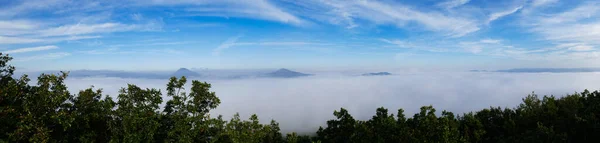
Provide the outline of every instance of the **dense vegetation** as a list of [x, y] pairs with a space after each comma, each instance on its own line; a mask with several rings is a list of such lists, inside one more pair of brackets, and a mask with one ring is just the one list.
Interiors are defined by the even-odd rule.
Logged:
[[158, 107], [162, 102], [162, 91], [154, 89], [146, 89], [131, 85], [121, 89], [116, 100], [102, 95], [102, 91], [91, 88], [82, 90], [77, 94], [69, 93], [64, 83], [67, 73], [55, 74], [43, 74], [38, 77], [37, 85], [28, 85], [30, 79], [25, 75], [19, 78], [12, 78], [15, 68], [7, 64], [12, 58], [0, 53], [0, 142], [245, 142], [252, 143], [265, 142], [269, 143], [280, 142], [321, 142], [325, 143], [364, 142], [600, 142], [600, 93], [586, 91], [558, 98], [551, 96], [545, 96], [540, 99], [535, 93], [523, 99], [523, 103], [513, 109], [494, 107], [460, 115], [445, 111], [440, 114], [431, 106], [425, 106], [411, 118], [406, 118], [401, 108], [395, 115], [389, 114], [386, 108], [378, 108], [375, 115], [370, 120], [364, 121], [356, 120], [343, 108], [333, 114], [337, 118], [326, 122], [328, 126], [319, 128], [315, 135], [300, 135], [292, 133], [282, 136], [277, 122], [273, 121], [269, 124], [260, 124], [256, 115], [252, 115], [248, 120], [241, 120], [238, 114], [228, 121], [224, 120], [221, 116], [211, 117], [209, 111], [216, 108], [220, 103], [219, 98], [210, 90], [211, 84], [194, 80], [189, 91], [185, 90], [186, 78], [171, 78], [167, 85], [166, 95], [172, 97], [162, 109]]

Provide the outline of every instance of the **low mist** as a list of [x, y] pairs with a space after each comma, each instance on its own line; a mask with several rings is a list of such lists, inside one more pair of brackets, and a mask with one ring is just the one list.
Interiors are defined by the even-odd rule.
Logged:
[[[600, 73], [529, 73], [459, 72], [421, 72], [417, 73], [396, 73], [390, 76], [361, 76], [329, 74], [297, 78], [258, 78], [227, 80], [206, 80], [213, 85], [211, 90], [215, 92], [222, 102], [218, 108], [211, 111], [212, 117], [223, 115], [225, 120], [229, 120], [238, 111], [244, 120], [256, 112], [262, 123], [267, 123], [272, 119], [278, 121], [283, 133], [294, 131], [301, 133], [313, 133], [328, 120], [334, 118], [332, 112], [342, 107], [347, 109], [357, 119], [365, 120], [374, 115], [377, 108], [382, 106], [388, 108], [391, 114], [396, 114], [398, 108], [404, 108], [406, 117], [411, 117], [421, 106], [432, 105], [439, 112], [446, 110], [456, 113], [463, 113], [493, 106], [508, 107], [512, 108], [521, 103], [521, 99], [533, 91], [539, 95], [550, 95], [561, 96], [581, 91], [585, 89], [594, 90], [600, 88]], [[132, 79], [110, 78], [68, 78], [66, 82], [72, 93], [92, 86], [103, 89], [104, 93], [116, 99], [119, 89], [130, 83], [143, 88], [159, 88], [164, 95], [168, 79]], [[163, 103], [170, 99], [166, 94], [163, 98]], [[188, 88], [191, 83], [188, 78]]]

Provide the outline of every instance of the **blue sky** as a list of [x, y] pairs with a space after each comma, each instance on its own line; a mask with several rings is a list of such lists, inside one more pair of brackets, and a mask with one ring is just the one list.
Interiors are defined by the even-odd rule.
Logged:
[[233, 0], [109, 0], [99, 1], [77, 0], [12, 0], [0, 2], [0, 50], [14, 57], [13, 65], [24, 70], [65, 70], [88, 69], [133, 70], [171, 70], [181, 67], [223, 69], [283, 68], [431, 68], [454, 69], [495, 69], [529, 67], [600, 67], [600, 1], [532, 0], [442, 0], [438, 1], [430, 0], [413, 1], [403, 0], [388, 1], [348, 0]]

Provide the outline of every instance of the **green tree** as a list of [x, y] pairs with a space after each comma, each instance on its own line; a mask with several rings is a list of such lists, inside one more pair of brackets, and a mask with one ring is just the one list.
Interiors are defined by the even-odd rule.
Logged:
[[15, 68], [7, 63], [13, 59], [7, 55], [0, 53], [0, 120], [0, 132], [2, 132], [0, 135], [0, 141], [11, 141], [15, 142], [25, 140], [20, 132], [15, 132], [24, 112], [23, 105], [25, 95], [28, 94], [29, 88], [30, 87], [26, 84], [30, 81], [27, 75], [23, 75], [20, 79], [13, 79]]
[[394, 114], [390, 115], [388, 114], [388, 110], [382, 107], [381, 107], [376, 110], [376, 115], [372, 117], [372, 119], [366, 122], [366, 126], [368, 127], [368, 133], [367, 141], [385, 143], [399, 142], [400, 141], [399, 137], [399, 133], [397, 129], [397, 122], [393, 115]]
[[476, 143], [481, 142], [483, 135], [486, 133], [481, 122], [476, 118], [472, 112], [468, 113], [465, 113], [462, 117], [458, 117], [459, 122], [460, 126], [459, 129], [463, 139], [467, 142]]
[[21, 107], [22, 111], [19, 116], [19, 120], [17, 124], [17, 129], [11, 134], [16, 140], [21, 141], [26, 140], [32, 142], [54, 142], [58, 140], [62, 140], [63, 134], [71, 125], [73, 119], [69, 111], [72, 105], [71, 103], [65, 102], [71, 97], [64, 83], [64, 79], [67, 77], [67, 73], [63, 72], [59, 75], [49, 74], [43, 74], [39, 76], [37, 86], [32, 86], [26, 89], [21, 89], [25, 94], [23, 95]]
[[271, 120], [270, 124], [268, 126], [264, 126], [265, 128], [265, 132], [267, 133], [264, 139], [263, 140], [264, 143], [280, 143], [284, 142], [282, 135], [280, 131], [279, 122], [278, 124], [275, 120]]
[[156, 133], [160, 123], [158, 119], [160, 113], [157, 111], [162, 100], [160, 91], [155, 89], [142, 89], [130, 83], [127, 88], [122, 88], [118, 97], [118, 109], [115, 111], [116, 117], [111, 125], [113, 136], [112, 134], [111, 142], [152, 142], [154, 138], [154, 134]]
[[352, 141], [350, 140], [355, 133], [355, 130], [357, 121], [350, 115], [346, 109], [342, 108], [341, 107], [340, 111], [334, 111], [334, 115], [338, 119], [334, 120], [331, 120], [327, 121], [327, 126], [325, 129], [321, 128], [319, 130], [317, 133], [319, 140], [320, 140], [327, 143], [331, 142], [340, 143], [347, 143]]
[[[227, 138], [231, 140], [226, 142], [230, 142], [239, 143], [243, 142], [248, 143], [258, 143], [265, 142], [265, 140], [269, 139], [269, 135], [272, 135], [274, 130], [272, 129], [270, 125], [265, 126], [259, 123], [258, 116], [254, 114], [250, 117], [248, 121], [244, 121], [240, 119], [239, 113], [236, 113], [232, 119], [226, 124], [225, 131], [222, 135], [218, 135], [222, 138]], [[221, 141], [225, 139], [219, 139]]]
[[71, 109], [71, 115], [75, 118], [71, 128], [68, 130], [69, 142], [108, 142], [111, 138], [111, 134], [110, 130], [109, 125], [112, 120], [112, 110], [115, 106], [116, 103], [108, 96], [101, 100], [102, 94], [102, 90], [99, 89], [95, 91], [91, 88], [84, 90], [80, 91], [78, 95], [70, 101], [73, 105]]

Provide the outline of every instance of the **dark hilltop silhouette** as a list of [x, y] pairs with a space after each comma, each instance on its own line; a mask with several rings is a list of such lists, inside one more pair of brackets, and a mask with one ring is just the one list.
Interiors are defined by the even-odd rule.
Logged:
[[197, 77], [201, 76], [200, 74], [185, 68], [181, 68], [179, 69], [175, 72], [172, 74], [170, 75], [172, 76], [179, 77], [183, 76], [188, 77]]
[[393, 75], [391, 73], [387, 72], [378, 72], [374, 73], [367, 73], [361, 75], [363, 76], [382, 76]]
[[293, 71], [283, 68], [282, 68], [278, 70], [270, 73], [265, 73], [267, 74], [262, 75], [262, 77], [266, 77], [281, 78], [291, 78], [298, 77], [311, 76], [312, 74], [301, 73], [299, 72]]

